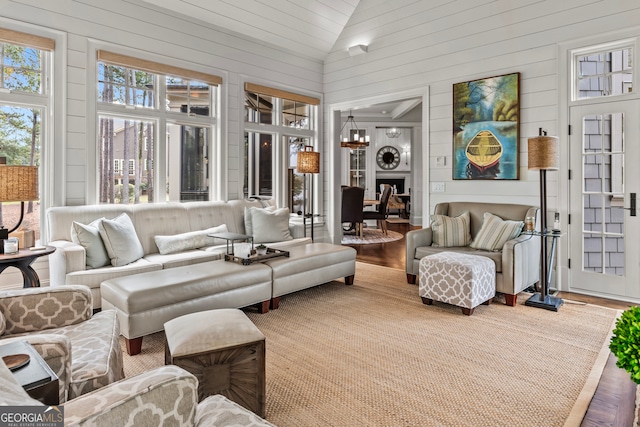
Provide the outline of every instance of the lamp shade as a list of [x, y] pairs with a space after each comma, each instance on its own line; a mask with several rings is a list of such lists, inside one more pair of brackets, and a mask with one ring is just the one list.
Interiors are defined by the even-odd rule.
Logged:
[[39, 200], [38, 185], [38, 166], [13, 166], [0, 165], [0, 202], [30, 201]]
[[308, 173], [315, 174], [320, 172], [320, 153], [311, 151], [313, 147], [309, 146], [305, 146], [305, 150], [298, 152], [297, 161], [297, 173]]
[[555, 170], [559, 169], [559, 141], [558, 137], [545, 135], [528, 139], [528, 170]]

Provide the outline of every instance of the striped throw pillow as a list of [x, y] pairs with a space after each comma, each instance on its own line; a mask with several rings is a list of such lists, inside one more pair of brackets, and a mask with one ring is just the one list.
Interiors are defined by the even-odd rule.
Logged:
[[470, 227], [470, 219], [469, 212], [466, 211], [455, 217], [451, 217], [444, 215], [431, 215], [432, 242], [432, 246], [437, 247], [444, 247], [467, 246], [471, 242]]
[[470, 246], [475, 249], [481, 249], [491, 251], [501, 251], [506, 242], [518, 236], [521, 232], [524, 226], [524, 221], [505, 220], [489, 212], [485, 212], [483, 218], [483, 223], [480, 230]]

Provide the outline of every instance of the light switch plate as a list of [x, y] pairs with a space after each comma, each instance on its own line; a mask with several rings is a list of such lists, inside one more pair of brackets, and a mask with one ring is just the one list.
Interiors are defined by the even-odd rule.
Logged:
[[431, 185], [431, 191], [434, 192], [445, 192], [445, 183], [443, 182], [432, 182]]
[[446, 166], [446, 157], [444, 156], [440, 156], [436, 157], [436, 166], [443, 167], [441, 166]]

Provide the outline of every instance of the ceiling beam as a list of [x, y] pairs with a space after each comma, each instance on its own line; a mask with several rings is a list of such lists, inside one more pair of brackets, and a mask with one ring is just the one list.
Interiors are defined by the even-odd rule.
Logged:
[[421, 103], [421, 99], [417, 98], [416, 99], [412, 99], [401, 102], [391, 113], [392, 120], [397, 120], [406, 114], [414, 108]]

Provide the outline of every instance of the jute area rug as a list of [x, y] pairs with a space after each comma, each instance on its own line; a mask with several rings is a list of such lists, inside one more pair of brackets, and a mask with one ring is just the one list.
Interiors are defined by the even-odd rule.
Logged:
[[341, 244], [348, 245], [375, 244], [390, 242], [402, 239], [404, 234], [390, 230], [387, 231], [387, 235], [385, 235], [383, 231], [379, 229], [371, 229], [365, 228], [362, 238], [352, 234], [344, 234], [342, 240]]
[[[501, 301], [477, 308], [472, 316], [464, 316], [459, 308], [436, 302], [431, 306], [423, 305], [418, 295], [418, 286], [406, 284], [405, 271], [358, 263], [355, 284], [349, 287], [338, 281], [284, 296], [278, 309], [262, 315], [248, 309], [246, 313], [266, 336], [267, 367], [266, 419], [279, 426], [550, 426], [579, 425], [597, 385], [609, 352], [606, 346], [618, 311], [596, 306], [566, 302], [557, 313], [524, 306], [527, 294], [520, 294], [517, 307], [508, 307]], [[125, 372], [128, 376], [163, 364], [164, 333], [158, 333], [144, 339], [142, 355], [125, 358]]]

